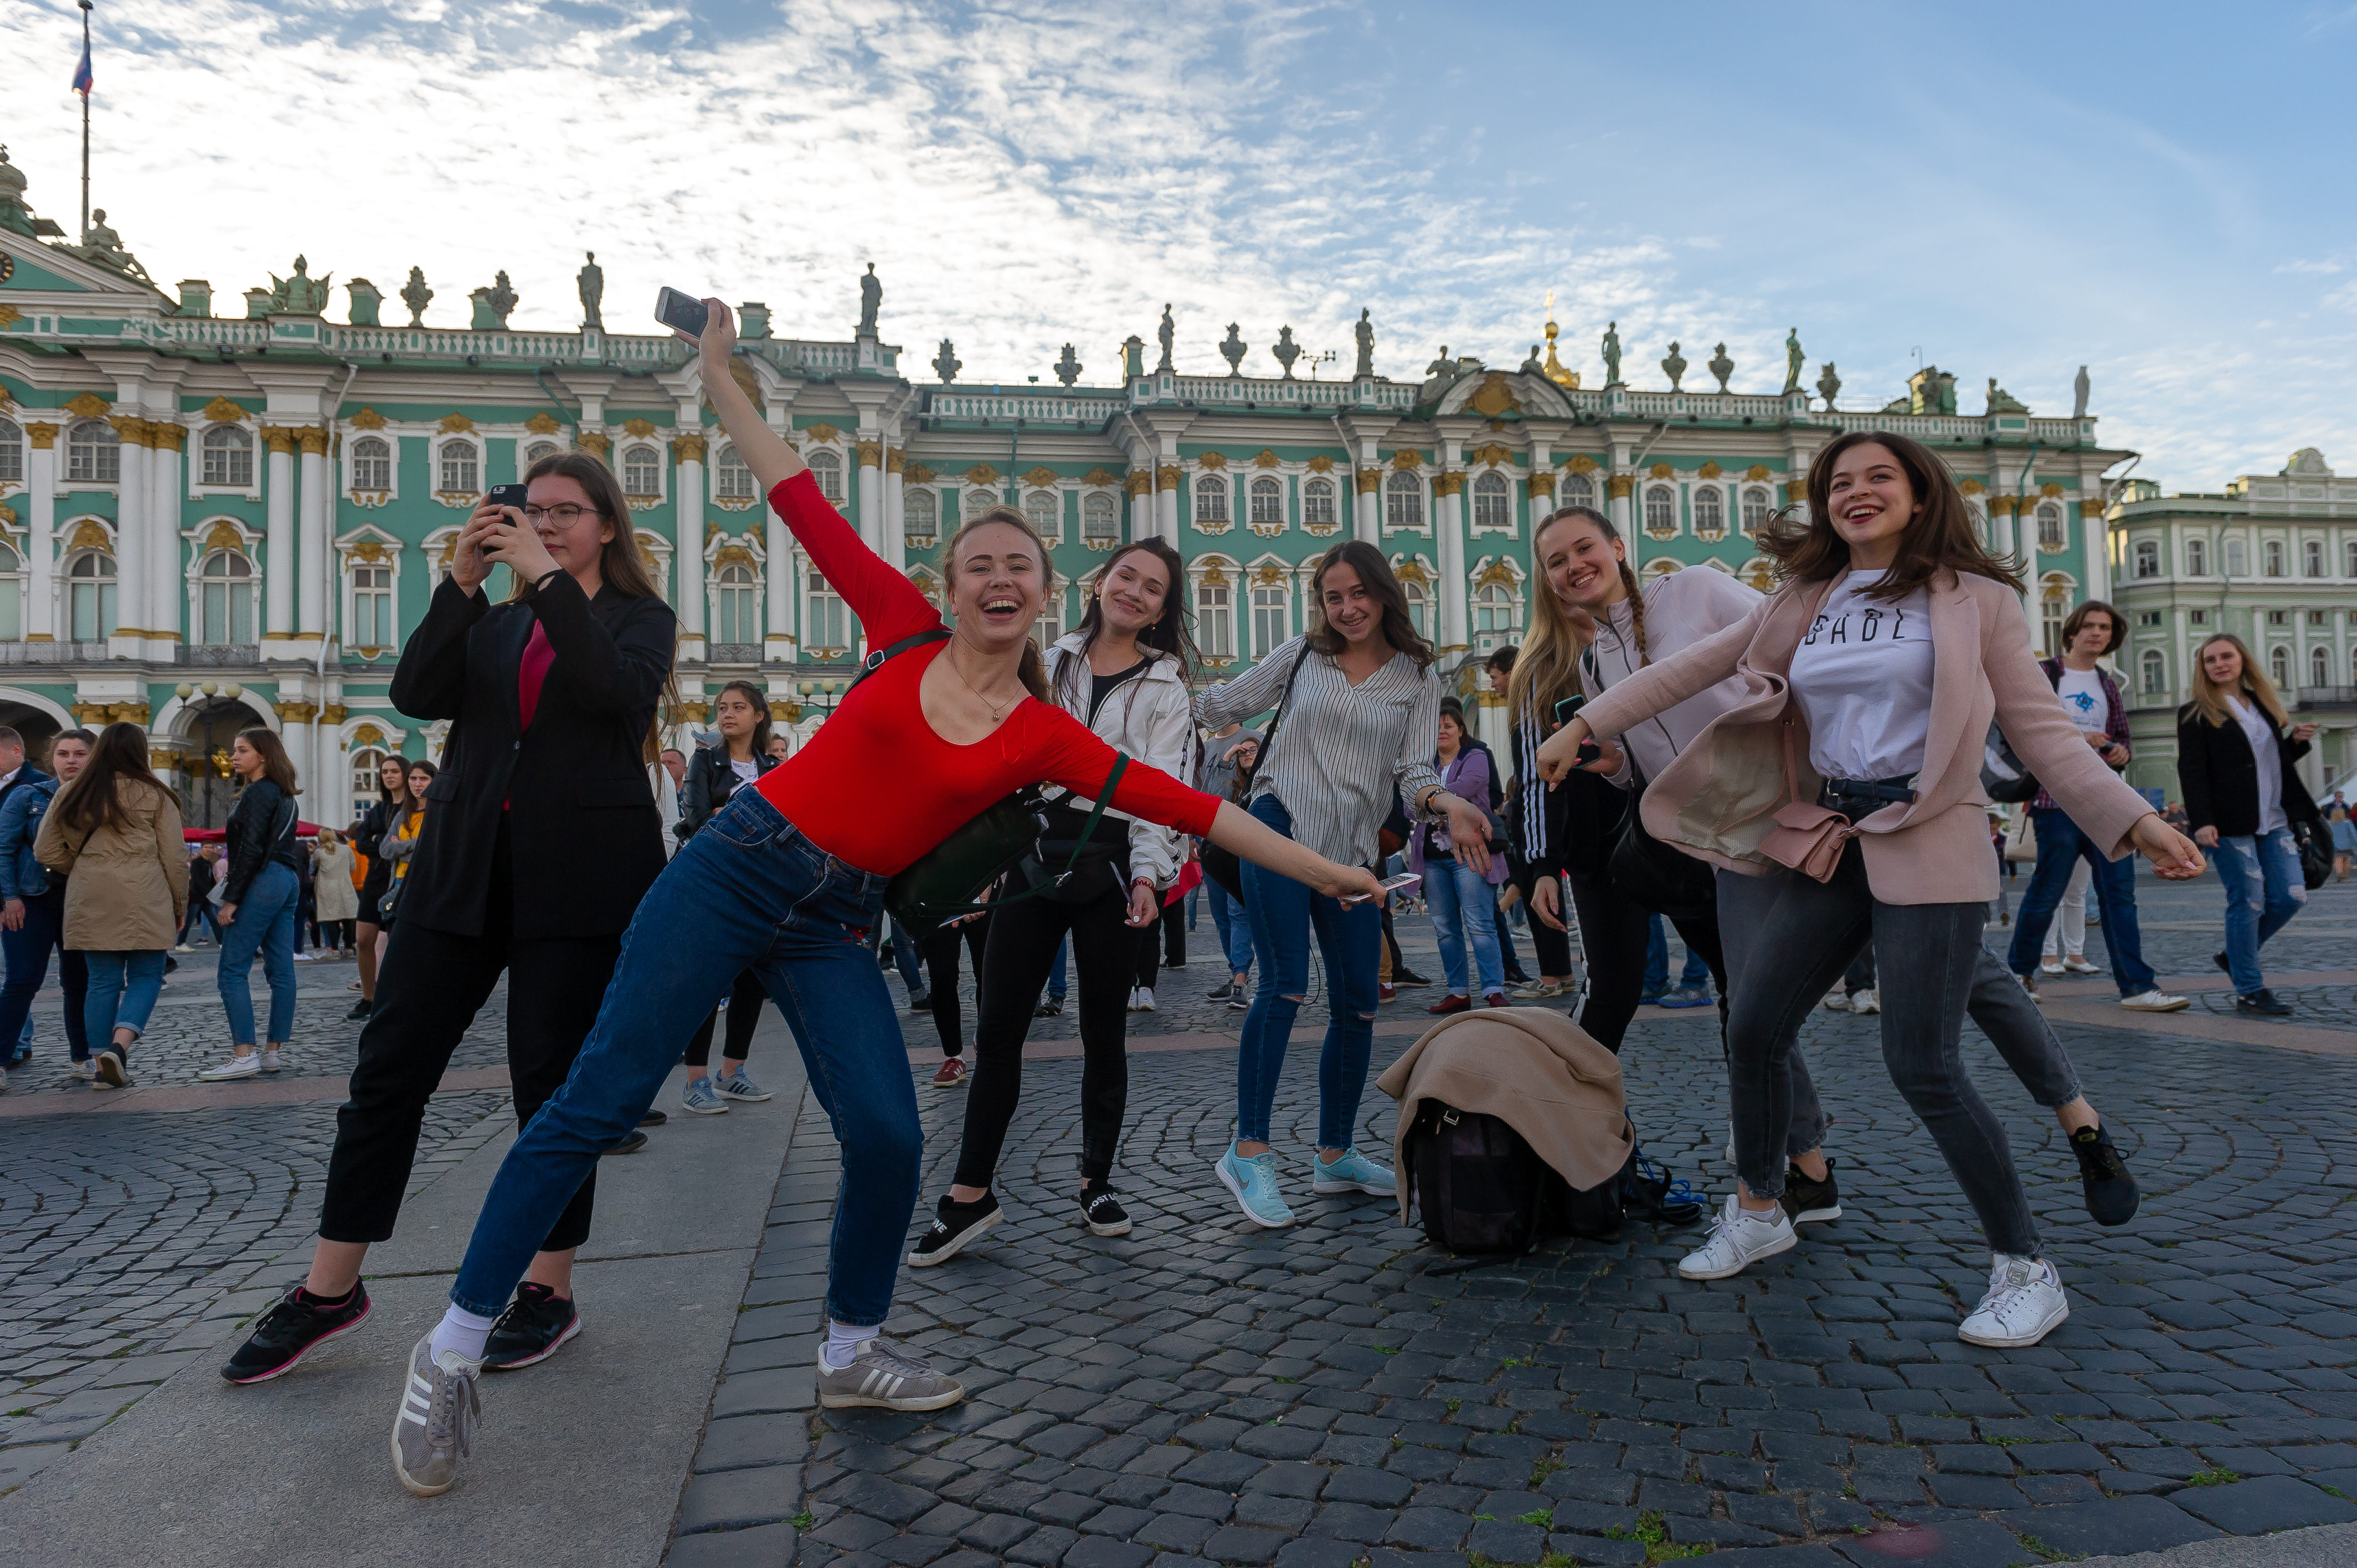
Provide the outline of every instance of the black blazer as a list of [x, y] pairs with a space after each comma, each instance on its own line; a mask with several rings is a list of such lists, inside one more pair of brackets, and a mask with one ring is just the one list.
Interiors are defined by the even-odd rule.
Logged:
[[[683, 842], [704, 825], [728, 800], [743, 782], [727, 760], [726, 737], [713, 746], [699, 748], [690, 764], [682, 793], [683, 818], [673, 831]], [[758, 776], [764, 776], [779, 764], [779, 759], [765, 753], [756, 756]]]
[[[2189, 821], [2188, 833], [2203, 827], [2214, 827], [2222, 837], [2240, 837], [2256, 833], [2259, 816], [2257, 763], [2242, 725], [2231, 719], [2222, 725], [2208, 724], [2196, 705], [2190, 703], [2179, 708], [2178, 718], [2178, 768], [2183, 801]], [[2277, 728], [2272, 765], [2282, 779], [2280, 799], [2288, 822], [2317, 818], [2317, 809], [2292, 765], [2309, 752], [2310, 742], [2288, 740]]]
[[[605, 937], [621, 932], [664, 863], [661, 823], [642, 750], [674, 655], [675, 617], [661, 598], [625, 596], [608, 585], [591, 601], [569, 575], [560, 574], [529, 600], [496, 606], [446, 579], [404, 649], [390, 686], [393, 706], [413, 718], [453, 720], [439, 773], [425, 790], [426, 816], [400, 899], [398, 919], [460, 935], [483, 935], [494, 846], [503, 813], [509, 818], [513, 883], [513, 937], [527, 939]], [[530, 730], [522, 727], [518, 681], [521, 660], [537, 619], [554, 651]]]

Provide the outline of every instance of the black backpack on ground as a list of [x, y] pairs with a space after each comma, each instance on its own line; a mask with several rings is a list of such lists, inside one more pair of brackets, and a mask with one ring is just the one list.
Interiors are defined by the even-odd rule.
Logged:
[[1421, 1102], [1406, 1143], [1406, 1165], [1412, 1201], [1420, 1211], [1426, 1239], [1436, 1247], [1458, 1255], [1519, 1254], [1532, 1251], [1544, 1237], [1565, 1233], [1598, 1240], [1617, 1236], [1622, 1222], [1621, 1180], [1617, 1176], [1588, 1190], [1576, 1191], [1505, 1121], [1491, 1114], [1462, 1112], [1429, 1098]]

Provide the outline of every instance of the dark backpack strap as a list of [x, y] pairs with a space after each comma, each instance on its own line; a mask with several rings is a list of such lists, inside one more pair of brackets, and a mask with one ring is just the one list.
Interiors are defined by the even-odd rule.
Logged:
[[871, 650], [862, 660], [860, 672], [845, 690], [845, 695], [893, 657], [919, 647], [949, 639], [952, 634], [946, 629], [938, 628], [904, 638], [881, 650]]

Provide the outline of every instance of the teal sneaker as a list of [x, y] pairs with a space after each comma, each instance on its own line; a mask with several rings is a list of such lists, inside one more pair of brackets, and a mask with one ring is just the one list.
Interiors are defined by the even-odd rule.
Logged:
[[1237, 1155], [1233, 1143], [1214, 1165], [1220, 1181], [1233, 1194], [1247, 1219], [1265, 1229], [1290, 1228], [1296, 1218], [1280, 1195], [1276, 1182], [1275, 1156], [1272, 1151], [1247, 1159]]
[[1316, 1158], [1313, 1191], [1321, 1195], [1359, 1192], [1389, 1197], [1396, 1196], [1396, 1179], [1394, 1172], [1371, 1161], [1351, 1147], [1330, 1164]]

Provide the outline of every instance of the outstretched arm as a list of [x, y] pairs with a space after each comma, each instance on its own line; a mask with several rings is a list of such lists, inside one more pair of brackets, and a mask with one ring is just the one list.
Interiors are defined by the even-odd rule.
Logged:
[[1318, 893], [1347, 900], [1377, 897], [1382, 887], [1372, 872], [1363, 868], [1338, 865], [1270, 827], [1232, 802], [1221, 802], [1207, 837], [1242, 858], [1305, 885]]
[[764, 493], [808, 468], [797, 452], [762, 419], [750, 400], [730, 373], [737, 333], [730, 309], [717, 298], [704, 300], [709, 315], [702, 338], [692, 338], [681, 331], [674, 335], [698, 348], [702, 371], [703, 389], [741, 458], [757, 478]]

